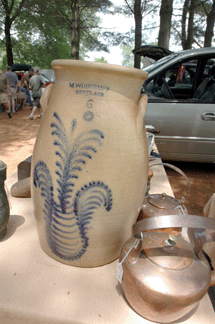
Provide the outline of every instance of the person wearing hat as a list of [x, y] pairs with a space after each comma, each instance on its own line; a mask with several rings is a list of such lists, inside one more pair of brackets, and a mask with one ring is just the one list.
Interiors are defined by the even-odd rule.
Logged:
[[[33, 102], [33, 108], [31, 113], [29, 117], [29, 119], [33, 120], [34, 118], [34, 113], [36, 112], [37, 108], [40, 110], [41, 106], [40, 105], [40, 99], [42, 95], [42, 88], [45, 87], [45, 84], [41, 76], [38, 68], [34, 68], [33, 73], [34, 71], [34, 75], [31, 78], [29, 83], [29, 87], [32, 92]], [[42, 116], [41, 111], [40, 113], [40, 117]]]
[[7, 113], [9, 118], [11, 118], [11, 116], [9, 102], [10, 99], [8, 98], [11, 98], [11, 90], [9, 85], [9, 81], [6, 75], [2, 73], [1, 69], [0, 71], [0, 103], [3, 104], [5, 109]]
[[21, 91], [25, 93], [26, 97], [26, 103], [27, 101], [32, 108], [33, 104], [29, 90], [29, 73], [30, 72], [26, 71], [23, 76], [21, 80]]

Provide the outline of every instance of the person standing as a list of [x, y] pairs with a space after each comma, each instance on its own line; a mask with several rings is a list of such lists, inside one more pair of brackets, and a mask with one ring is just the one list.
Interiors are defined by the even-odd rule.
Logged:
[[17, 98], [17, 89], [18, 79], [17, 75], [13, 72], [12, 71], [12, 67], [10, 66], [7, 67], [7, 72], [5, 74], [7, 77], [9, 81], [9, 84], [11, 92], [11, 96], [9, 102], [9, 111], [11, 114], [11, 109], [12, 107], [12, 112], [15, 113], [15, 101]]
[[21, 91], [21, 75], [18, 75], [18, 79], [17, 92], [16, 109], [16, 111], [21, 110], [22, 110], [24, 105], [25, 105], [26, 99], [26, 95], [25, 93]]
[[33, 120], [34, 118], [34, 114], [38, 107], [40, 114], [40, 118], [42, 115], [40, 111], [41, 106], [40, 103], [40, 99], [42, 95], [42, 88], [45, 87], [45, 84], [41, 76], [40, 77], [40, 72], [38, 68], [34, 68], [33, 73], [34, 71], [34, 75], [30, 78], [29, 87], [29, 88], [32, 92], [33, 102], [33, 108], [31, 113], [29, 117], [29, 119]]
[[7, 113], [9, 118], [11, 118], [11, 114], [10, 109], [9, 102], [11, 95], [11, 90], [9, 85], [9, 81], [6, 75], [2, 73], [1, 69], [0, 72], [0, 101], [4, 106], [5, 109]]
[[29, 73], [27, 72], [25, 72], [21, 80], [21, 91], [25, 93], [26, 97], [26, 103], [27, 101], [32, 108], [33, 105], [31, 97], [29, 90]]

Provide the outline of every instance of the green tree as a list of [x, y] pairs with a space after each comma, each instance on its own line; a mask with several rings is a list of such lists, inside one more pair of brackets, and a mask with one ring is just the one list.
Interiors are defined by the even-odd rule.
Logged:
[[214, 34], [213, 29], [214, 31], [215, 17], [215, 0], [213, 0], [213, 2], [210, 8], [208, 8], [207, 3], [203, 2], [202, 1], [203, 8], [207, 18], [206, 23], [206, 28], [204, 36], [204, 47], [211, 47], [212, 43], [212, 39]]
[[[99, 50], [108, 51], [107, 45], [101, 42], [100, 37], [101, 32], [99, 25], [101, 20], [97, 15], [98, 12], [106, 12], [112, 3], [108, 0], [75, 0], [64, 0], [60, 1], [48, 0], [0, 0], [0, 8], [2, 9], [0, 14], [1, 20], [1, 30], [5, 30], [4, 26], [9, 25], [10, 29], [5, 32], [2, 41], [3, 47], [5, 46], [7, 50], [7, 60], [8, 64], [12, 65], [15, 58], [16, 62], [24, 62], [44, 68], [49, 68], [51, 61], [56, 58], [83, 58], [88, 50]], [[78, 20], [73, 15], [78, 13]], [[79, 23], [75, 25], [74, 19]], [[10, 17], [9, 23], [7, 23], [8, 17]], [[11, 36], [11, 30], [15, 36]]]
[[23, 11], [26, 0], [0, 0], [0, 28], [4, 37], [3, 36], [2, 42], [6, 48], [7, 57], [7, 61], [8, 65], [12, 65], [13, 63], [13, 38], [11, 34], [11, 30], [12, 30], [16, 21], [20, 15]]
[[173, 8], [173, 0], [163, 0], [161, 1], [160, 14], [160, 25], [158, 39], [158, 46], [160, 46], [169, 49], [170, 33], [171, 27], [171, 23]]
[[35, 1], [29, 0], [26, 6], [26, 10], [20, 17], [16, 24], [16, 30], [17, 40], [13, 47], [14, 53], [14, 58], [17, 64], [25, 62], [43, 69], [47, 68], [51, 68], [51, 62], [55, 59], [69, 59], [71, 56], [71, 31], [61, 18], [57, 17], [56, 12], [53, 12], [53, 9], [47, 6], [44, 1]]
[[[141, 47], [142, 41], [142, 30], [143, 32], [142, 24], [143, 18], [144, 18], [149, 15], [151, 15], [156, 11], [159, 6], [159, 2], [157, 1], [153, 2], [149, 0], [125, 0], [125, 6], [117, 7], [116, 7], [115, 11], [123, 14], [129, 16], [134, 16], [135, 24], [135, 28], [134, 32], [135, 34], [134, 39], [135, 49], [137, 49]], [[136, 68], [140, 68], [140, 66], [141, 60], [140, 55], [136, 54], [134, 56], [134, 67]]]
[[47, 0], [37, 0], [41, 5], [41, 2], [46, 4], [45, 14], [48, 10], [52, 10], [53, 16], [62, 21], [67, 27], [71, 33], [71, 58], [75, 59], [79, 59], [80, 53], [80, 47], [81, 41], [85, 40], [85, 44], [88, 44], [89, 47], [94, 49], [107, 51], [107, 46], [100, 41], [99, 40], [100, 29], [99, 28], [100, 18], [95, 15], [99, 12], [105, 13], [112, 6], [112, 2], [108, 0], [63, 0], [59, 1]]
[[120, 47], [122, 51], [123, 61], [122, 59], [122, 64], [123, 66], [132, 67], [134, 66], [134, 56], [132, 52], [133, 46], [131, 45], [126, 45], [122, 44]]
[[94, 62], [103, 63], [108, 63], [108, 62], [103, 56], [100, 58], [94, 58]]
[[189, 49], [191, 48], [193, 43], [194, 29], [194, 18], [196, 7], [198, 5], [198, 0], [185, 0], [183, 7], [182, 20], [182, 46], [183, 50]]
[[[177, 43], [180, 41], [183, 49], [191, 49], [195, 43], [199, 47], [207, 47], [212, 45], [213, 32], [215, 19], [215, 7], [214, 0], [184, 0], [183, 3], [182, 9], [177, 11], [177, 15], [173, 15], [174, 18], [172, 26], [173, 30], [175, 34], [175, 40]], [[176, 1], [177, 6], [182, 4], [181, 0]], [[175, 19], [178, 18], [178, 20]]]

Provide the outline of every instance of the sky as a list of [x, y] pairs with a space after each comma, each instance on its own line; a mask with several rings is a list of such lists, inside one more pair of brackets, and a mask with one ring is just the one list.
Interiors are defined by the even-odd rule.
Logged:
[[[122, 15], [102, 15], [102, 22], [101, 27], [106, 28], [110, 31], [110, 29], [116, 32], [120, 32], [124, 33], [130, 30], [133, 25], [134, 27], [134, 17], [129, 18]], [[84, 60], [90, 61], [94, 61], [94, 58], [101, 58], [102, 56], [107, 60], [109, 64], [113, 64], [122, 65], [122, 62], [123, 58], [121, 54], [121, 50], [119, 46], [111, 46], [113, 47], [109, 47], [110, 53], [102, 52], [104, 51], [96, 52], [89, 52], [88, 54], [89, 58]], [[126, 1], [122, 0], [112, 0], [113, 4], [116, 5], [124, 5]]]
[[[101, 27], [106, 28], [110, 31], [110, 29], [111, 29], [116, 32], [127, 33], [135, 24], [134, 17], [125, 17], [122, 15], [117, 14], [119, 15], [101, 15], [102, 22]], [[119, 46], [111, 47], [112, 46], [109, 47], [110, 53], [102, 52], [103, 51], [97, 52], [89, 52], [86, 54], [90, 57], [85, 59], [87, 61], [94, 61], [94, 58], [101, 58], [102, 56], [106, 59], [109, 64], [113, 64], [122, 65], [122, 61], [123, 59], [122, 55], [122, 51]], [[157, 40], [158, 33], [158, 29], [155, 29], [149, 37], [150, 38], [149, 43]], [[125, 1], [123, 0], [112, 0], [113, 5], [125, 5]], [[171, 44], [171, 38], [170, 41], [170, 46], [173, 51], [177, 51], [181, 50], [181, 46], [178, 46]], [[149, 21], [152, 17], [153, 16], [149, 16], [144, 18], [145, 19], [149, 19]], [[156, 19], [156, 20], [159, 19], [159, 15]]]

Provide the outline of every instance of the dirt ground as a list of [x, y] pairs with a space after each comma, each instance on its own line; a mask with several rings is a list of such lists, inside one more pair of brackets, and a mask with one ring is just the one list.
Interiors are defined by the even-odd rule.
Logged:
[[[215, 165], [213, 164], [202, 163], [180, 162], [174, 162], [167, 161], [170, 163], [178, 167], [185, 173], [188, 178], [190, 182], [190, 192], [185, 198], [184, 204], [187, 208], [189, 213], [195, 215], [203, 216], [203, 209], [206, 204], [215, 191]], [[179, 199], [187, 192], [188, 187], [186, 182], [182, 176], [177, 173], [173, 170], [166, 168], [166, 172], [168, 176], [171, 185], [176, 198]]]
[[17, 112], [13, 114], [10, 120], [5, 112], [0, 112], [0, 158], [7, 166], [7, 178], [17, 171], [18, 164], [27, 158], [32, 155], [35, 141], [38, 131], [41, 119], [39, 117], [39, 113], [36, 111], [34, 120], [30, 120], [29, 116], [31, 112], [29, 105], [27, 105], [24, 109]]
[[[5, 112], [0, 113], [0, 160], [7, 164], [7, 178], [17, 171], [18, 164], [27, 158], [32, 155], [35, 141], [37, 135], [41, 120], [38, 112], [36, 112], [34, 121], [30, 120], [29, 117], [31, 111], [28, 105], [24, 109], [12, 115], [10, 120]], [[190, 163], [174, 162], [167, 161], [170, 163], [179, 167], [187, 176], [190, 182], [190, 194], [186, 196], [185, 203], [184, 203], [187, 208], [189, 213], [195, 215], [203, 215], [203, 209], [210, 198], [215, 191], [215, 164]], [[170, 168], [165, 168], [176, 198], [179, 199], [187, 192], [187, 184], [183, 177]]]

